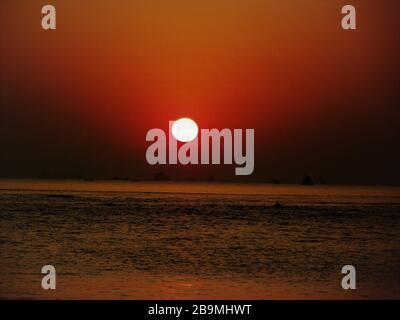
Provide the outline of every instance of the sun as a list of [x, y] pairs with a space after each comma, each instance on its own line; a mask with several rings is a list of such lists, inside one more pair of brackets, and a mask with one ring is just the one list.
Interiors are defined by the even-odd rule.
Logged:
[[196, 123], [196, 122], [191, 119], [187, 118], [180, 118], [173, 123], [172, 128], [172, 134], [176, 140], [183, 142], [188, 142], [192, 141], [197, 137], [198, 133], [198, 127]]

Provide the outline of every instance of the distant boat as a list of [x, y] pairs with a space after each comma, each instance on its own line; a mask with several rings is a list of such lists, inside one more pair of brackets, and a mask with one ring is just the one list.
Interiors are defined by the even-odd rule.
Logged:
[[314, 185], [314, 183], [312, 179], [309, 175], [305, 175], [301, 183], [302, 185], [311, 186], [309, 185]]

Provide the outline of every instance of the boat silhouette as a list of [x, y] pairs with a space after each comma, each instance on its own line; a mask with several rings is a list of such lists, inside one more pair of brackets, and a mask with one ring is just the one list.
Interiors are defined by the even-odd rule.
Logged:
[[303, 179], [301, 183], [302, 185], [311, 186], [309, 185], [314, 185], [314, 181], [312, 180], [311, 176], [310, 176], [306, 174], [305, 174]]

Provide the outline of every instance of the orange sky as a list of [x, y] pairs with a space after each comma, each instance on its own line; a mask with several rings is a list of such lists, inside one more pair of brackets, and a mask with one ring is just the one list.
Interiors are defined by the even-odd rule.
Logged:
[[[77, 176], [82, 175], [105, 176], [139, 176], [153, 173], [144, 159], [146, 130], [156, 127], [167, 128], [168, 121], [183, 116], [192, 117], [202, 128], [256, 128], [256, 171], [252, 179], [269, 179], [298, 180], [305, 170], [333, 182], [366, 183], [400, 183], [398, 164], [400, 156], [396, 143], [399, 137], [399, 36], [400, 6], [397, 0], [354, 0], [358, 15], [357, 31], [342, 31], [340, 23], [342, 6], [349, 3], [340, 0], [270, 1], [255, 0], [151, 1], [91, 1], [65, 0], [51, 1], [57, 8], [57, 30], [44, 32], [41, 28], [41, 7], [47, 1], [3, 0], [0, 4], [0, 61], [1, 107], [0, 130], [4, 149], [0, 159], [2, 176]], [[215, 169], [197, 169], [198, 174]]]

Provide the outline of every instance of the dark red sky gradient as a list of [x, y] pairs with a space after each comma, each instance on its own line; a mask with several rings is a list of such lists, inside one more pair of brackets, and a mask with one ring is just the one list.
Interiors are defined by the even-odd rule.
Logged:
[[[0, 143], [0, 177], [49, 177], [60, 178], [89, 177], [107, 178], [116, 176], [148, 178], [161, 169], [149, 166], [145, 160], [145, 134], [151, 128], [167, 128], [168, 121], [184, 116], [192, 117], [202, 128], [255, 128], [256, 138], [255, 173], [247, 180], [256, 181], [280, 180], [297, 183], [306, 171], [314, 177], [332, 183], [373, 184], [400, 184], [400, 113], [400, 75], [400, 2], [396, 0], [351, 0], [358, 10], [357, 31], [342, 31], [340, 8], [350, 2], [337, 0], [273, 1], [258, 0], [146, 1], [83, 1], [63, 0], [53, 1], [57, 9], [57, 31], [41, 30], [41, 8], [47, 1], [3, 0], [0, 4]], [[168, 168], [170, 174], [179, 178], [212, 176], [236, 181], [233, 167], [206, 166], [186, 167]]]

